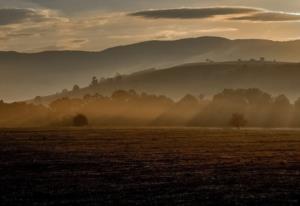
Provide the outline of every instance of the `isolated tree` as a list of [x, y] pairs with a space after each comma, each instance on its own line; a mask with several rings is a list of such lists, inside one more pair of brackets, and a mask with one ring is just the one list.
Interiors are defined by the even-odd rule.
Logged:
[[234, 115], [233, 113], [229, 123], [231, 125], [229, 126], [235, 127], [239, 129], [242, 127], [246, 126], [247, 122], [243, 114], [238, 113], [234, 113]]
[[77, 85], [74, 85], [72, 91], [74, 92], [78, 92], [80, 89], [81, 88]]
[[73, 119], [73, 126], [77, 127], [81, 127], [89, 125], [88, 124], [88, 120], [86, 116], [82, 114], [80, 114], [76, 115]]
[[94, 76], [92, 79], [90, 86], [97, 86], [99, 82], [98, 83], [97, 77]]
[[36, 96], [34, 99], [35, 104], [41, 104], [42, 100], [42, 97], [40, 96]]

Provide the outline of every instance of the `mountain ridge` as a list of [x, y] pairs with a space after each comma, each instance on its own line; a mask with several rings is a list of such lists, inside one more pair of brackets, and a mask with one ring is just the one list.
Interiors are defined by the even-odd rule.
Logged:
[[255, 61], [215, 62], [206, 62], [185, 64], [163, 69], [151, 69], [126, 75], [120, 75], [113, 78], [102, 79], [97, 82], [81, 89], [77, 88], [73, 91], [65, 92], [43, 97], [38, 100], [44, 103], [48, 103], [57, 99], [68, 97], [69, 98], [82, 98], [87, 94], [92, 95], [99, 94], [108, 96], [116, 90], [134, 90], [141, 92], [166, 95], [175, 99], [179, 98], [187, 94], [197, 95], [204, 95], [208, 97], [224, 89], [253, 88], [257, 88], [262, 89], [274, 95], [287, 94], [292, 100], [299, 97], [300, 84], [297, 77], [300, 76], [300, 63], [276, 62], [266, 61], [262, 59]]
[[75, 82], [80, 85], [87, 85], [92, 76], [103, 77], [113, 76], [116, 73], [128, 74], [144, 70], [148, 68], [155, 68], [160, 69], [193, 62], [202, 62], [211, 59], [217, 61], [230, 61], [240, 59], [245, 59], [265, 57], [267, 59], [281, 61], [300, 62], [300, 41], [296, 40], [283, 42], [279, 41], [250, 39], [241, 39], [233, 40], [221, 37], [206, 37], [189, 38], [176, 40], [162, 41], [154, 40], [127, 45], [123, 45], [103, 50], [98, 52], [92, 51], [47, 51], [36, 53], [0, 52], [0, 98], [8, 101], [12, 101], [28, 99], [38, 95], [50, 94], [61, 90], [65, 88], [71, 88]]

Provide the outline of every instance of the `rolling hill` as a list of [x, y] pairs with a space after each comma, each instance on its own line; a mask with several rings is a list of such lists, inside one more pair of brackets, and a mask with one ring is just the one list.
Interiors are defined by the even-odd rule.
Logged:
[[216, 61], [229, 61], [239, 59], [246, 59], [264, 57], [271, 60], [297, 62], [300, 60], [300, 41], [277, 42], [268, 40], [245, 39], [243, 40], [230, 40], [225, 38], [215, 37], [200, 37], [198, 38], [184, 39], [172, 41], [151, 41], [116, 47], [97, 52], [75, 51], [48, 51], [35, 53], [0, 52], [0, 98], [9, 101], [28, 99], [38, 95], [49, 94], [59, 91], [63, 88], [71, 88], [74, 83], [82, 85], [87, 85], [92, 76], [105, 77], [113, 75], [117, 72], [126, 74], [143, 70], [154, 67], [158, 69], [170, 67], [181, 64], [196, 62], [201, 62], [207, 59], [212, 59]]
[[265, 61], [237, 61], [235, 62], [221, 62], [199, 63], [186, 64], [165, 69], [157, 70], [151, 69], [129, 75], [118, 76], [113, 78], [102, 79], [98, 84], [93, 85], [74, 91], [52, 95], [43, 98], [43, 102], [49, 102], [61, 97], [82, 97], [87, 94], [103, 94], [110, 95], [113, 91], [121, 89], [126, 90], [135, 89], [136, 91], [167, 95], [176, 99], [182, 97], [187, 94], [211, 96], [221, 91], [225, 88], [258, 88], [275, 95], [280, 94], [284, 94], [293, 100], [300, 96], [300, 83], [299, 79], [300, 73], [300, 63], [269, 62]]

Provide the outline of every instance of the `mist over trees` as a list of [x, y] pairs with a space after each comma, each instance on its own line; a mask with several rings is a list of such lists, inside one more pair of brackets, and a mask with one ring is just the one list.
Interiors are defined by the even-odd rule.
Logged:
[[[50, 94], [54, 91], [58, 91], [62, 88], [69, 87], [74, 81], [81, 85], [88, 85], [88, 79], [93, 75], [107, 77], [117, 72], [128, 74], [141, 71], [148, 68], [155, 68], [159, 69], [173, 67], [180, 64], [202, 62], [209, 60], [205, 65], [195, 65], [185, 66], [179, 74], [176, 70], [167, 74], [163, 71], [158, 71], [148, 75], [133, 76], [123, 81], [124, 87], [117, 89], [127, 89], [134, 88], [140, 91], [152, 92], [179, 97], [192, 92], [191, 90], [196, 90], [206, 89], [205, 93], [214, 94], [224, 88], [246, 88], [257, 87], [269, 92], [279, 91], [294, 98], [290, 95], [297, 95], [300, 87], [298, 83], [299, 69], [299, 64], [283, 64], [279, 62], [299, 62], [300, 41], [286, 41], [282, 42], [266, 40], [248, 39], [231, 40], [220, 37], [206, 37], [193, 38], [170, 41], [151, 41], [116, 47], [97, 52], [75, 51], [52, 51], [37, 53], [0, 52], [0, 81], [4, 86], [0, 87], [1, 98], [11, 101], [28, 99], [35, 94]], [[251, 58], [256, 59], [261, 57], [270, 60], [276, 59], [278, 64], [269, 65], [264, 61], [261, 67], [256, 60], [250, 62], [256, 65], [245, 64], [244, 60]], [[107, 88], [97, 92], [102, 94], [109, 89], [109, 94], [115, 90], [107, 81], [101, 86]], [[235, 61], [241, 59], [236, 66], [222, 63], [218, 67], [217, 62], [228, 61]], [[184, 78], [189, 84], [181, 84], [182, 87], [175, 87], [178, 81], [184, 82]], [[164, 74], [170, 80], [165, 82]], [[146, 83], [151, 81], [155, 81], [154, 85]], [[256, 81], [255, 84], [251, 84], [254, 77]], [[218, 78], [221, 72], [223, 78]], [[24, 82], [18, 85], [14, 82]], [[286, 86], [286, 79], [290, 86]], [[198, 84], [190, 84], [196, 81]], [[217, 88], [211, 92], [211, 88]], [[207, 77], [207, 73], [212, 74]], [[164, 92], [164, 88], [169, 91]], [[211, 87], [202, 87], [206, 85]], [[174, 93], [166, 93], [170, 91]]]
[[87, 85], [80, 88], [76, 85], [62, 92], [42, 97], [40, 102], [49, 104], [48, 103], [64, 97], [73, 98], [82, 98], [87, 94], [93, 94], [98, 93], [104, 95], [110, 95], [117, 90], [129, 90], [133, 88], [139, 92], [153, 93], [166, 95], [174, 99], [178, 99], [188, 94], [204, 94], [211, 97], [225, 88], [259, 88], [264, 91], [274, 94], [284, 94], [294, 101], [298, 96], [300, 85], [298, 78], [300, 74], [300, 63], [289, 63], [268, 61], [263, 57], [260, 59], [246, 60], [242, 60], [230, 62], [212, 62], [185, 64], [163, 69], [150, 68], [142, 71], [126, 74], [117, 73], [113, 76], [97, 78], [93, 77]]
[[[91, 126], [189, 126], [212, 127], [231, 127], [240, 128], [245, 126], [250, 127], [300, 127], [300, 98], [293, 103], [284, 95], [273, 96], [259, 89], [251, 88], [253, 89], [226, 89], [215, 95], [210, 99], [206, 99], [203, 95], [195, 96], [188, 94], [176, 101], [163, 95], [156, 95], [144, 93], [139, 93], [134, 90], [118, 90], [114, 92], [109, 96], [105, 96], [98, 94], [87, 94], [82, 98], [63, 98], [55, 100], [48, 105], [44, 105], [40, 104], [40, 98], [36, 98], [35, 104], [31, 104], [22, 102], [9, 104], [2, 101], [0, 103], [0, 127], [55, 126], [85, 126], [89, 124]], [[78, 90], [77, 85], [73, 90]]]
[[234, 113], [231, 118], [229, 124], [230, 126], [235, 127], [239, 129], [242, 127], [246, 126], [247, 122], [245, 119], [244, 115], [243, 114], [235, 113]]

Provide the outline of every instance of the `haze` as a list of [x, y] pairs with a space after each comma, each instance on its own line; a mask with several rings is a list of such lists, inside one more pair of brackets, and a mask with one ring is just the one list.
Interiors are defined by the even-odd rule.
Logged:
[[[71, 89], [75, 83], [82, 87], [87, 86], [94, 75], [99, 79], [109, 77], [118, 73], [127, 74], [152, 68], [161, 69], [188, 63], [202, 62], [209, 58], [218, 61], [232, 61], [240, 58], [245, 59], [265, 57], [271, 61], [275, 60], [279, 61], [298, 62], [299, 42], [294, 40], [299, 39], [300, 27], [300, 3], [296, 0], [283, 1], [278, 0], [167, 0], [42, 0], [0, 0], [0, 52], [0, 98], [8, 102], [27, 100], [39, 96], [51, 95], [66, 89]], [[181, 41], [176, 42], [172, 40], [200, 37], [212, 36], [229, 38], [225, 40], [217, 38]], [[274, 41], [239, 42], [232, 39], [265, 39]], [[75, 50], [86, 52], [61, 52], [37, 53], [50, 50], [55, 51]], [[134, 45], [105, 50], [116, 46], [132, 44], [138, 42], [142, 43]], [[157, 44], [145, 43], [153, 40], [161, 40]], [[15, 51], [28, 54], [13, 53], [7, 51]], [[222, 88], [228, 85], [217, 85]], [[282, 44], [276, 41], [285, 41]]]

